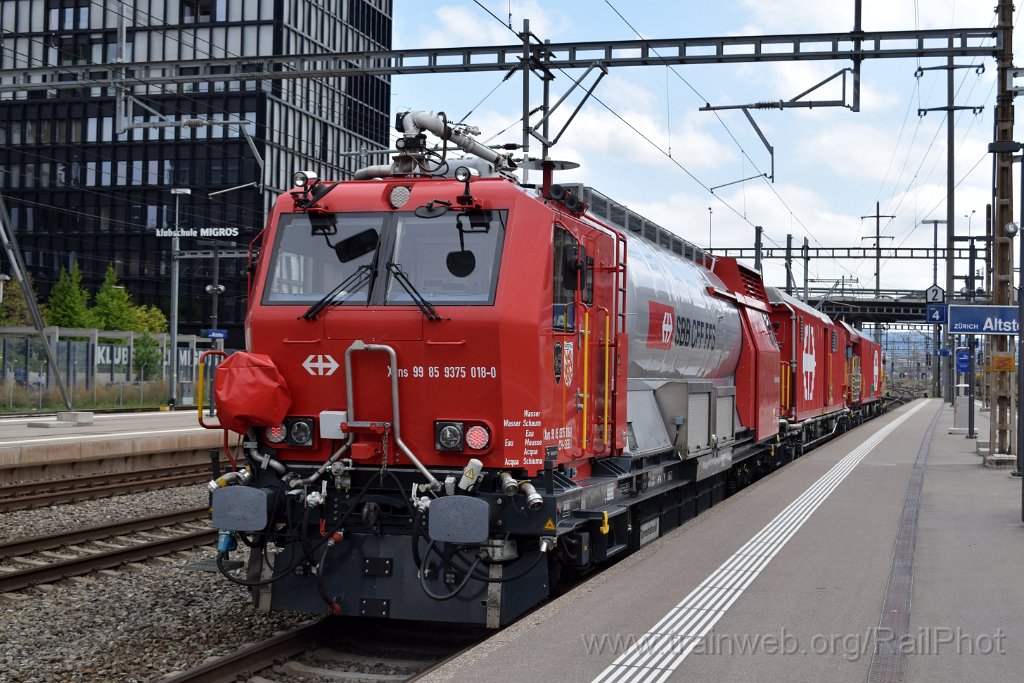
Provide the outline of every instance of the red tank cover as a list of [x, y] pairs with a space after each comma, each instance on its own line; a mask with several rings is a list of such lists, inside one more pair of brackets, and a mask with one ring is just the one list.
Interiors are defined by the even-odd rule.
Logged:
[[741, 313], [743, 328], [742, 350], [736, 372], [736, 405], [743, 425], [754, 428], [757, 441], [766, 440], [778, 433], [780, 382], [780, 348], [776, 341], [767, 315], [770, 310], [768, 298], [759, 273], [730, 257], [715, 259], [713, 271], [730, 290], [728, 294], [717, 292], [718, 296], [732, 299]]
[[252, 426], [276, 426], [281, 424], [287, 414], [292, 402], [291, 392], [270, 356], [245, 352], [236, 352], [223, 361], [217, 369], [214, 384], [214, 392], [219, 420], [223, 428], [243, 434]]

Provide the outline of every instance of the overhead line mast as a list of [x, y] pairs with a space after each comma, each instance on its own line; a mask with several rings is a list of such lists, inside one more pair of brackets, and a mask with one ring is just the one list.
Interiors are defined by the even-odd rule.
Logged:
[[[1013, 300], [1012, 274], [1013, 268], [1012, 237], [1007, 235], [1004, 226], [1013, 221], [1012, 153], [994, 154], [994, 202], [991, 229], [993, 256], [992, 293], [994, 305], [1010, 305]], [[997, 54], [997, 95], [994, 120], [994, 139], [995, 143], [1013, 140], [1014, 107], [1010, 79], [1013, 66], [1012, 40], [1013, 22], [1013, 3], [1009, 0], [999, 0], [997, 7], [997, 24], [1000, 35], [1000, 48]], [[1016, 453], [1015, 432], [1011, 410], [1010, 372], [997, 372], [992, 387], [989, 452], [993, 454], [1005, 454]], [[1010, 349], [1009, 336], [995, 335], [992, 341], [993, 354], [1008, 354]]]

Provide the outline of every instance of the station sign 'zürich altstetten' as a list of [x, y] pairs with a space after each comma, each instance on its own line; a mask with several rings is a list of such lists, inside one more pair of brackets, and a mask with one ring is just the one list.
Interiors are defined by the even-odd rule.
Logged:
[[948, 332], [952, 334], [1009, 335], [1016, 335], [1019, 329], [1018, 310], [1016, 306], [966, 305], [950, 305], [949, 309], [948, 322]]

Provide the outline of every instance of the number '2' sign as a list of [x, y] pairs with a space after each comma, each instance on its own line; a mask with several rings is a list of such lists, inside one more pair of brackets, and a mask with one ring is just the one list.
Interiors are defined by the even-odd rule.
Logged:
[[937, 285], [933, 285], [927, 289], [925, 293], [925, 297], [926, 303], [944, 303], [945, 299], [945, 293], [943, 289]]

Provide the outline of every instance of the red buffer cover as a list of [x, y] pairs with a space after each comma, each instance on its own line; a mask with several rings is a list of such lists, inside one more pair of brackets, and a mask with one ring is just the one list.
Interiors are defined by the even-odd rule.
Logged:
[[217, 369], [214, 384], [214, 393], [219, 421], [223, 428], [243, 434], [252, 426], [276, 426], [281, 424], [291, 405], [292, 400], [291, 393], [284, 379], [269, 356], [245, 352], [236, 352], [223, 361]]

